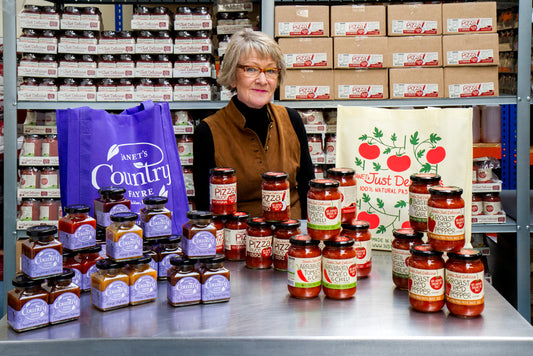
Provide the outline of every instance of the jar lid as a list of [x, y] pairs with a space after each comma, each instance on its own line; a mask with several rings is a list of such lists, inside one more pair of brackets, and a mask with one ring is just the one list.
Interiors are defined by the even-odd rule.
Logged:
[[98, 193], [102, 195], [122, 194], [126, 193], [126, 189], [122, 187], [116, 186], [109, 186], [107, 187], [103, 187], [98, 190]]
[[26, 231], [27, 236], [32, 237], [45, 237], [47, 236], [54, 235], [58, 232], [57, 227], [56, 227], [52, 225], [39, 225], [37, 226], [29, 227]]
[[314, 179], [309, 182], [310, 187], [317, 188], [335, 188], [339, 187], [340, 183], [338, 181], [331, 179]]
[[127, 264], [130, 265], [149, 264], [151, 260], [151, 257], [148, 255], [143, 254], [143, 257], [142, 257], [132, 260], [127, 261]]
[[69, 279], [73, 279], [75, 275], [75, 273], [72, 269], [68, 268], [64, 268], [62, 274], [52, 277], [46, 278], [50, 281], [61, 281]]
[[407, 239], [422, 239], [423, 237], [423, 233], [415, 230], [411, 228], [399, 228], [401, 229], [394, 230], [393, 233], [394, 238]]
[[96, 232], [96, 240], [103, 241], [105, 241], [106, 237], [106, 230], [105, 228], [97, 227]]
[[78, 251], [74, 251], [63, 248], [62, 254], [64, 258], [70, 258], [75, 257], [78, 253]]
[[288, 178], [288, 174], [284, 172], [267, 172], [262, 174], [262, 178], [266, 180], [283, 180]]
[[172, 236], [160, 238], [157, 242], [157, 243], [162, 244], [172, 244], [179, 243], [181, 240], [181, 236], [177, 235], [170, 235]]
[[370, 228], [370, 226], [369, 222], [362, 220], [353, 220], [349, 223], [342, 223], [341, 225], [343, 229], [352, 230], [366, 230]]
[[249, 218], [247, 222], [249, 226], [256, 227], [269, 227], [270, 229], [271, 224], [264, 219], [263, 218], [253, 217], [254, 218]]
[[460, 195], [463, 193], [463, 189], [455, 186], [433, 186], [428, 189], [429, 193], [433, 195], [446, 196], [453, 196]]
[[127, 222], [136, 221], [138, 217], [137, 213], [131, 212], [120, 212], [110, 216], [111, 221], [116, 222]]
[[288, 219], [290, 220], [283, 221], [276, 224], [276, 228], [280, 229], [299, 228], [301, 225], [300, 221], [293, 219]]
[[100, 245], [96, 245], [94, 246], [88, 247], [77, 251], [78, 253], [83, 254], [99, 253], [102, 249], [102, 246]]
[[340, 176], [351, 176], [355, 175], [355, 171], [353, 169], [349, 168], [330, 168], [327, 170], [327, 174], [329, 175]]
[[165, 204], [168, 202], [168, 198], [163, 196], [149, 196], [145, 198], [144, 197], [143, 202], [144, 204], [148, 204], [152, 205], [159, 204]]
[[482, 253], [480, 251], [469, 249], [461, 249], [460, 251], [454, 252], [448, 252], [447, 255], [450, 258], [462, 260], [472, 260], [479, 259], [482, 257]]
[[104, 270], [121, 268], [125, 266], [125, 262], [119, 261], [115, 261], [109, 258], [105, 258], [107, 259], [103, 259], [96, 261], [96, 268]]
[[319, 240], [313, 240], [310, 236], [306, 235], [299, 235], [291, 237], [290, 238], [289, 240], [291, 244], [298, 246], [318, 246], [320, 242]]
[[191, 210], [193, 211], [189, 211], [186, 213], [186, 217], [189, 219], [212, 219], [213, 215], [212, 212], [208, 211], [207, 211]]
[[210, 170], [210, 174], [213, 175], [220, 175], [235, 174], [235, 172], [236, 172], [234, 168], [224, 167], [222, 168], [218, 167]]
[[235, 220], [239, 221], [242, 220], [246, 220], [249, 218], [249, 214], [245, 212], [236, 212], [229, 216], [230, 221], [231, 220]]
[[355, 241], [353, 238], [345, 236], [340, 236], [332, 240], [325, 240], [324, 242], [325, 246], [332, 247], [349, 247], [354, 245]]
[[183, 256], [175, 256], [170, 258], [170, 264], [174, 266], [194, 266], [196, 262], [196, 261]]
[[418, 244], [420, 245], [415, 245], [410, 248], [410, 253], [413, 255], [425, 257], [439, 257], [443, 255], [443, 252], [433, 250], [429, 244]]
[[65, 212], [70, 213], [86, 213], [90, 212], [90, 206], [83, 204], [73, 204], [65, 207]]
[[217, 219], [218, 220], [227, 220], [231, 218], [231, 214], [218, 214], [213, 216], [213, 220]]
[[419, 182], [427, 183], [438, 182], [441, 180], [441, 176], [437, 174], [431, 173], [415, 173], [410, 176], [410, 180], [414, 181]]
[[225, 260], [225, 256], [222, 254], [216, 254], [214, 257], [206, 258], [204, 261], [205, 264], [210, 264], [223, 263]]
[[17, 287], [21, 287], [24, 288], [37, 286], [41, 284], [43, 280], [36, 279], [38, 280], [33, 280], [29, 279], [26, 275], [22, 274], [20, 274], [13, 278], [12, 281], [13, 286]]

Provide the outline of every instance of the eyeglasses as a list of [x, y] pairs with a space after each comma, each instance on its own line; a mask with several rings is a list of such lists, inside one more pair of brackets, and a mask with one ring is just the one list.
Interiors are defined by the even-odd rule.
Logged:
[[243, 69], [243, 71], [244, 75], [250, 78], [254, 78], [259, 77], [260, 73], [264, 73], [266, 78], [269, 79], [277, 79], [281, 71], [281, 69], [277, 68], [267, 68], [263, 69], [258, 67], [252, 66], [247, 66], [238, 64], [237, 67]]

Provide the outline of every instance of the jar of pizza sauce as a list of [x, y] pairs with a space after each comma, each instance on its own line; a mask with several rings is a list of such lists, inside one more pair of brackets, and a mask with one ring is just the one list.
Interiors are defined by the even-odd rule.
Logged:
[[246, 240], [246, 267], [254, 269], [263, 269], [270, 268], [272, 264], [272, 247], [273, 233], [269, 223], [262, 218], [250, 218], [247, 223], [248, 224]]
[[143, 232], [141, 228], [134, 223], [138, 217], [137, 213], [129, 212], [122, 212], [111, 215], [111, 221], [114, 223], [106, 229], [106, 253], [108, 257], [116, 261], [122, 261], [134, 259], [142, 257], [143, 247]]
[[301, 223], [297, 220], [291, 219], [289, 220], [277, 223], [274, 230], [273, 245], [272, 251], [273, 259], [273, 265], [275, 270], [283, 271], [287, 271], [288, 251], [290, 244], [290, 237], [302, 234], [300, 229]]
[[74, 271], [68, 269], [64, 269], [62, 274], [54, 277], [48, 278], [43, 288], [48, 292], [49, 296], [48, 302], [49, 308], [50, 324], [55, 324], [75, 320], [80, 317], [80, 287], [73, 282], [73, 278], [75, 275]]
[[232, 214], [237, 211], [237, 179], [235, 169], [231, 168], [215, 168], [210, 170], [210, 209], [213, 214], [222, 215]]
[[167, 295], [168, 303], [173, 306], [183, 306], [197, 304], [201, 303], [201, 277], [199, 272], [194, 270], [195, 261], [182, 256], [180, 257], [173, 257], [170, 261], [171, 266], [168, 271], [167, 278]]
[[423, 312], [436, 312], [441, 310], [445, 304], [444, 295], [445, 288], [444, 285], [444, 262], [442, 258], [443, 252], [433, 250], [429, 244], [413, 245], [410, 250], [411, 256], [409, 259], [409, 278], [408, 282], [409, 302], [414, 309]]
[[124, 198], [125, 188], [114, 186], [100, 188], [99, 191], [100, 197], [94, 200], [94, 212], [97, 225], [105, 228], [111, 225], [112, 223], [110, 218], [113, 214], [121, 212], [130, 212], [131, 204], [130, 200]]
[[356, 291], [358, 274], [356, 252], [354, 248], [354, 240], [350, 237], [344, 236], [340, 236], [332, 240], [324, 241], [325, 246], [322, 252], [322, 288], [326, 296], [333, 299], [347, 299], [353, 297]]
[[427, 203], [430, 197], [429, 188], [440, 184], [441, 175], [430, 173], [418, 173], [410, 175], [410, 179], [411, 183], [409, 187], [409, 221], [412, 228], [416, 231], [420, 231], [425, 232], [427, 229]]
[[247, 223], [249, 215], [244, 212], [236, 212], [229, 216], [224, 229], [224, 251], [226, 259], [232, 261], [244, 261], [246, 258], [246, 237], [248, 224]]
[[372, 249], [371, 234], [368, 230], [370, 226], [368, 222], [361, 220], [354, 220], [349, 223], [342, 225], [342, 229], [341, 236], [347, 236], [353, 238], [355, 242], [354, 247], [356, 253], [357, 269], [357, 274], [359, 278], [367, 277], [370, 273], [372, 268]]
[[49, 325], [49, 315], [48, 294], [41, 286], [43, 280], [32, 280], [24, 275], [17, 275], [12, 281], [14, 288], [7, 293], [7, 319], [8, 325], [16, 331], [21, 332]]
[[224, 226], [229, 216], [230, 215], [215, 215], [212, 220], [214, 225], [215, 225], [216, 231], [216, 253], [219, 254], [224, 254]]
[[304, 235], [298, 235], [290, 238], [290, 247], [288, 253], [288, 290], [291, 296], [296, 298], [307, 299], [317, 297], [321, 290], [321, 251], [319, 247], [320, 240], [313, 240], [310, 236]]
[[463, 191], [460, 187], [446, 186], [434, 186], [429, 188], [430, 198], [428, 201], [428, 221], [427, 223], [428, 229], [427, 233], [428, 237], [428, 242], [434, 250], [445, 252], [461, 250], [465, 243], [465, 205], [464, 201], [461, 197]]
[[328, 240], [339, 236], [341, 229], [341, 195], [338, 188], [340, 184], [338, 181], [329, 179], [314, 179], [309, 182], [310, 188], [307, 197], [307, 230], [310, 237], [317, 240]]
[[61, 274], [63, 271], [62, 260], [62, 245], [54, 236], [57, 232], [57, 227], [50, 225], [39, 225], [28, 228], [25, 233], [30, 237], [22, 243], [22, 254], [21, 269], [29, 278], [34, 279], [49, 277]]
[[340, 182], [339, 191], [341, 194], [341, 223], [347, 223], [355, 219], [356, 215], [357, 188], [354, 170], [349, 168], [331, 168], [327, 170], [328, 178], [336, 180]]
[[77, 250], [93, 246], [96, 244], [96, 223], [95, 219], [89, 216], [90, 206], [83, 204], [75, 204], [64, 207], [67, 215], [59, 219], [58, 224], [59, 236], [59, 240], [63, 245], [64, 248], [71, 250]]
[[93, 273], [91, 277], [91, 303], [98, 309], [102, 311], [112, 310], [130, 305], [129, 304], [129, 276], [121, 269], [126, 266], [124, 262], [117, 262], [110, 259], [104, 259], [96, 261], [97, 272]]
[[290, 219], [290, 186], [287, 173], [283, 172], [267, 172], [262, 174], [262, 204], [263, 218], [267, 221], [271, 222], [282, 221]]
[[148, 239], [170, 236], [172, 234], [171, 211], [164, 206], [168, 202], [168, 198], [163, 196], [150, 196], [143, 199], [144, 206], [140, 212], [140, 217], [141, 227], [143, 230], [143, 236]]
[[408, 280], [409, 276], [408, 261], [411, 247], [415, 245], [423, 244], [423, 233], [410, 228], [402, 228], [393, 231], [393, 236], [391, 253], [392, 261], [392, 278], [393, 282], [399, 289], [406, 290], [408, 289]]

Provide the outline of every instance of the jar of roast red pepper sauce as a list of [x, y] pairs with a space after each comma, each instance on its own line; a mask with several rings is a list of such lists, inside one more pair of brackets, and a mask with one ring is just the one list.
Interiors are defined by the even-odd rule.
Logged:
[[356, 252], [354, 248], [354, 240], [350, 237], [344, 236], [340, 236], [333, 240], [324, 241], [325, 247], [322, 252], [322, 280], [323, 290], [326, 296], [333, 299], [347, 299], [353, 297], [356, 291], [357, 283], [357, 274], [358, 274], [356, 258]]
[[442, 258], [443, 253], [432, 249], [429, 244], [424, 244], [420, 245], [415, 245], [410, 249], [411, 255], [409, 259], [409, 278], [408, 283], [409, 297], [409, 301], [412, 307], [416, 310], [424, 312], [433, 312], [440, 311], [443, 307], [445, 302], [444, 297], [444, 262]]
[[269, 223], [262, 218], [252, 218], [247, 221], [248, 224], [246, 240], [246, 267], [256, 269], [263, 269], [270, 268], [272, 264], [272, 246], [273, 234]]
[[355, 170], [348, 168], [331, 168], [327, 170], [328, 178], [336, 180], [340, 182], [339, 191], [341, 194], [341, 222], [346, 223], [355, 219], [356, 215], [357, 186], [355, 176]]
[[210, 210], [216, 215], [223, 215], [232, 214], [237, 211], [237, 179], [234, 168], [215, 168], [210, 170]]
[[307, 230], [310, 237], [317, 240], [328, 240], [339, 236], [341, 229], [341, 195], [338, 188], [340, 184], [338, 181], [330, 179], [314, 179], [309, 182], [310, 188], [307, 197]]
[[412, 228], [416, 231], [421, 231], [423, 232], [427, 230], [427, 203], [430, 197], [428, 189], [433, 186], [439, 185], [441, 177], [437, 174], [427, 173], [417, 173], [410, 176], [411, 183], [409, 187], [409, 221]]
[[290, 238], [290, 247], [288, 253], [288, 290], [291, 296], [297, 298], [306, 299], [313, 298], [319, 295], [321, 288], [321, 251], [318, 245], [321, 241], [313, 240], [310, 236], [304, 235], [298, 235]]
[[262, 204], [263, 218], [267, 221], [271, 222], [282, 221], [290, 219], [290, 185], [288, 179], [288, 174], [284, 172], [267, 172], [262, 174]]
[[392, 279], [394, 283], [399, 289], [406, 290], [408, 289], [408, 276], [409, 278], [408, 259], [410, 256], [410, 248], [415, 245], [423, 244], [423, 233], [410, 228], [401, 228], [403, 229], [394, 230], [393, 235], [391, 255], [392, 259]]
[[236, 212], [229, 216], [224, 229], [224, 250], [226, 259], [232, 261], [244, 261], [246, 258], [246, 237], [248, 224], [247, 223], [249, 215], [244, 212]]
[[354, 246], [356, 254], [357, 268], [357, 274], [359, 278], [367, 277], [370, 273], [372, 268], [372, 251], [371, 234], [368, 230], [370, 226], [368, 222], [361, 220], [355, 220], [350, 223], [342, 224], [342, 229], [341, 236], [346, 236], [351, 237], [355, 241]]
[[287, 269], [288, 250], [290, 246], [290, 237], [302, 234], [300, 228], [301, 224], [299, 221], [292, 219], [277, 223], [274, 231], [273, 246], [273, 265], [275, 270], [286, 271]]
[[445, 252], [461, 250], [465, 243], [465, 205], [464, 201], [461, 197], [463, 191], [460, 187], [446, 186], [435, 186], [429, 188], [430, 198], [428, 201], [428, 229], [427, 234], [429, 243], [434, 250]]
[[475, 250], [463, 249], [457, 252], [451, 252], [447, 254], [449, 258], [445, 265], [446, 287], [446, 305], [448, 309], [452, 314], [463, 317], [474, 317], [480, 315], [484, 308], [484, 266], [481, 260], [481, 253]]

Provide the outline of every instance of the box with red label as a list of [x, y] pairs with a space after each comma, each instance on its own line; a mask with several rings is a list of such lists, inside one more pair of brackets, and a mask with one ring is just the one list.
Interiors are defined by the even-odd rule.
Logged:
[[386, 69], [366, 70], [350, 70], [334, 70], [334, 91], [335, 95], [334, 99], [338, 100], [361, 99], [388, 99], [388, 72]]
[[386, 9], [384, 5], [342, 5], [340, 6], [331, 6], [331, 35], [335, 37], [338, 36], [386, 36]]
[[466, 34], [461, 36], [447, 35], [443, 35], [443, 66], [486, 65], [499, 65], [499, 47], [498, 34], [494, 33], [488, 33], [486, 34]]
[[60, 85], [59, 90], [57, 94], [57, 101], [96, 101], [96, 94], [97, 90], [95, 85], [87, 86], [83, 86], [75, 85], [77, 86]]
[[101, 85], [97, 87], [97, 101], [134, 101], [134, 95], [135, 89], [133, 85], [109, 85], [107, 86]]
[[389, 95], [391, 99], [410, 98], [440, 98], [444, 97], [443, 77], [443, 68], [391, 68], [389, 71]]
[[359, 37], [334, 37], [334, 64], [335, 68], [349, 69], [352, 68], [385, 68], [390, 67], [390, 62], [388, 52], [388, 44], [389, 38], [385, 37], [370, 37], [363, 36]]
[[498, 77], [498, 66], [481, 66], [479, 67], [450, 67], [444, 68], [444, 73], [445, 91], [446, 97], [453, 98], [478, 97], [485, 96], [499, 96]]
[[24, 53], [32, 53], [53, 54], [57, 53], [58, 42], [57, 37], [43, 37], [45, 36], [38, 37], [29, 37], [21, 36], [17, 41], [17, 51]]
[[334, 86], [333, 70], [309, 70], [305, 69], [301, 70], [287, 71], [285, 81], [280, 87], [280, 100], [331, 100], [333, 97], [333, 84]]
[[467, 2], [465, 3], [446, 3], [442, 5], [443, 34], [454, 34], [477, 33], [497, 32], [497, 20], [496, 2]]
[[415, 66], [430, 67], [438, 67], [442, 65], [442, 47], [441, 36], [407, 36], [405, 37], [393, 37], [389, 38], [389, 60], [391, 63], [391, 67], [411, 67]]
[[174, 17], [174, 30], [208, 30], [212, 29], [213, 25], [211, 16], [209, 13], [205, 14], [180, 13], [176, 13]]
[[57, 61], [34, 60], [31, 58], [27, 58], [23, 57], [19, 62], [18, 71], [18, 77], [48, 77], [50, 78], [57, 77], [58, 65]]
[[173, 53], [173, 42], [171, 38], [160, 39], [148, 38], [140, 38], [138, 37], [136, 42], [135, 49], [136, 53], [163, 54], [169, 54]]
[[79, 14], [69, 14], [65, 13], [61, 15], [60, 26], [61, 30], [85, 30], [100, 31], [102, 27], [101, 15], [97, 14], [87, 14], [83, 13]]
[[58, 73], [58, 77], [77, 78], [95, 78], [97, 69], [97, 62], [71, 61], [69, 61], [64, 58], [59, 60]]
[[275, 6], [275, 37], [328, 37], [330, 28], [329, 21], [329, 6]]
[[395, 4], [387, 6], [387, 24], [388, 22], [387, 32], [388, 36], [423, 35], [438, 35], [442, 34], [442, 9], [441, 4]]
[[59, 30], [60, 26], [60, 18], [58, 13], [49, 13], [47, 14], [43, 13], [27, 12], [23, 10], [18, 14], [18, 26], [21, 28], [44, 29]]
[[17, 91], [19, 101], [57, 101], [57, 93], [58, 89], [56, 85], [28, 85], [25, 83], [20, 84], [18, 92]]
[[98, 40], [95, 38], [71, 37], [63, 36], [59, 38], [57, 53], [83, 54], [97, 54], [97, 48]]
[[333, 67], [333, 38], [280, 38], [278, 41], [284, 55], [286, 65], [288, 69], [302, 69], [306, 68], [313, 69], [329, 69]]

